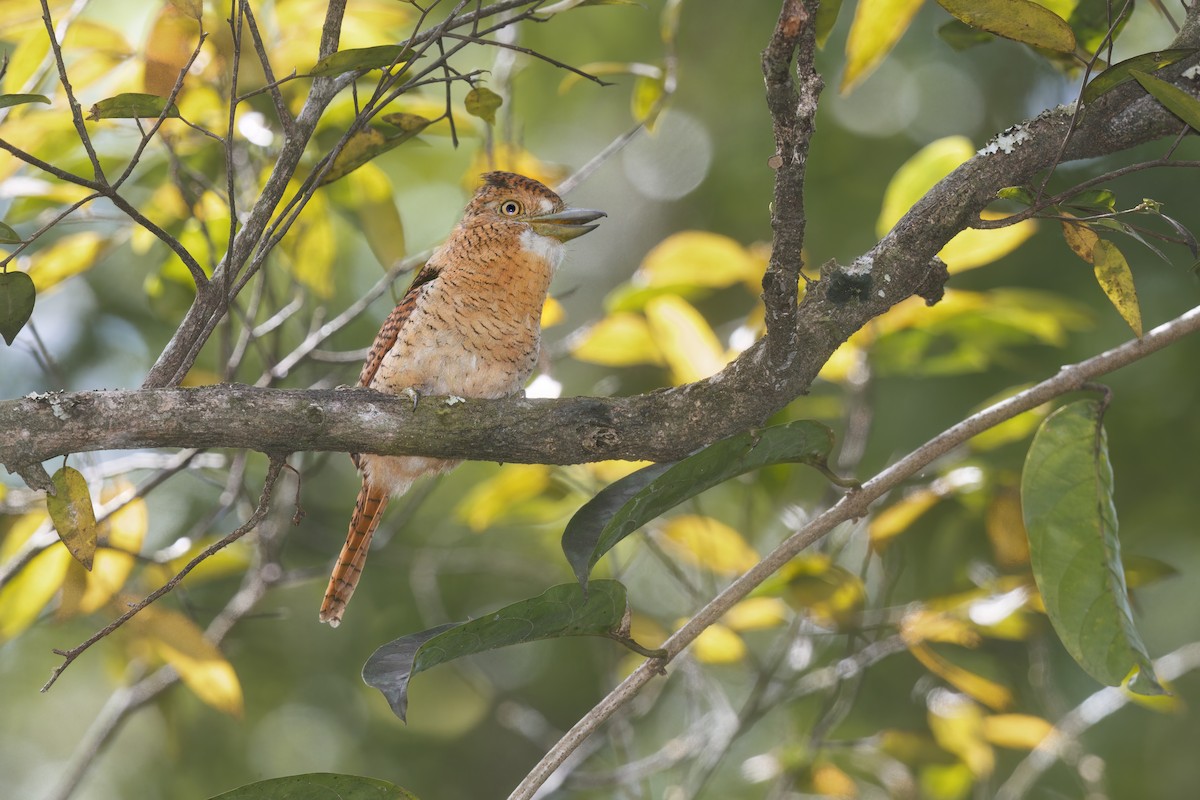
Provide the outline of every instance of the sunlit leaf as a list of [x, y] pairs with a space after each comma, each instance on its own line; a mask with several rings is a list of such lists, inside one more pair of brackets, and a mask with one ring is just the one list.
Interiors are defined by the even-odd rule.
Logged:
[[835, 563], [826, 554], [803, 554], [792, 559], [780, 572], [779, 576], [784, 583], [783, 597], [792, 606], [804, 612], [819, 624], [826, 627], [847, 628], [854, 626], [866, 603], [867, 593], [861, 578]]
[[39, 103], [50, 104], [50, 99], [43, 95], [37, 94], [0, 94], [0, 108], [4, 108], [31, 103]]
[[900, 633], [906, 644], [910, 647], [926, 642], [938, 642], [954, 644], [965, 647], [977, 647], [981, 640], [980, 635], [968, 621], [952, 614], [940, 612], [930, 608], [919, 608], [905, 614], [900, 623]]
[[45, 291], [70, 277], [88, 270], [97, 263], [106, 250], [107, 241], [100, 233], [88, 231], [63, 236], [53, 244], [38, 251], [31, 258], [28, 273], [39, 293]]
[[241, 717], [244, 707], [242, 691], [236, 672], [220, 651], [189, 618], [177, 612], [157, 606], [149, 606], [128, 621], [125, 626], [135, 635], [145, 640], [159, 657], [175, 669], [186, 686], [204, 702], [219, 711], [235, 717]]
[[1114, 243], [1105, 240], [1100, 240], [1094, 245], [1092, 253], [1096, 279], [1110, 301], [1137, 336], [1141, 337], [1143, 332], [1140, 308], [1130, 268], [1124, 256]]
[[311, 773], [269, 779], [252, 783], [210, 798], [216, 800], [417, 800], [416, 796], [404, 789], [386, 781], [359, 776], [327, 773]]
[[307, 74], [314, 77], [334, 76], [353, 71], [378, 69], [404, 63], [411, 60], [413, 53], [406, 45], [394, 44], [360, 48], [344, 49], [319, 60], [314, 66], [309, 69]]
[[704, 629], [690, 646], [690, 652], [701, 663], [717, 665], [738, 663], [745, 657], [747, 648], [741, 636], [718, 622]]
[[997, 492], [990, 501], [985, 514], [985, 530], [992, 548], [997, 566], [1006, 569], [1023, 566], [1029, 562], [1029, 546], [1022, 515], [1019, 492], [1010, 489]]
[[1024, 518], [1030, 541], [1032, 568], [1049, 618], [1068, 652], [1093, 678], [1110, 685], [1120, 685], [1134, 666], [1139, 669], [1131, 688], [1140, 693], [1161, 693], [1151, 663], [1134, 624], [1121, 560], [1113, 495], [1113, 477], [1101, 415], [1103, 410], [1097, 401], [1076, 401], [1060, 409], [1046, 419], [1034, 439], [1025, 462], [1021, 490]]
[[319, 193], [312, 197], [303, 212], [281, 241], [280, 249], [286, 256], [292, 273], [298, 281], [309, 288], [320, 298], [332, 297], [335, 286], [333, 269], [337, 253], [337, 240], [326, 197]]
[[859, 797], [859, 790], [854, 778], [831, 762], [823, 762], [814, 765], [811, 774], [811, 786], [815, 795], [828, 800], [854, 800]]
[[407, 254], [404, 228], [394, 200], [394, 188], [388, 175], [374, 163], [367, 163], [353, 171], [344, 179], [330, 186], [330, 195], [337, 205], [350, 211], [354, 216], [360, 230], [372, 252], [381, 266], [388, 269]]
[[180, 116], [178, 108], [173, 104], [167, 110], [165, 97], [143, 93], [123, 93], [100, 101], [93, 105], [88, 112], [87, 119], [94, 121], [105, 119], [138, 118], [157, 118], [161, 116], [176, 118]]
[[927, 721], [935, 739], [941, 747], [959, 757], [977, 779], [986, 779], [994, 771], [995, 757], [992, 748], [983, 738], [983, 727], [984, 713], [979, 707], [961, 696], [944, 693], [931, 703]]
[[676, 287], [686, 286], [725, 287], [740, 283], [752, 285], [759, 292], [766, 263], [732, 238], [706, 231], [693, 230], [672, 234], [658, 244], [646, 254], [634, 278], [639, 285]]
[[733, 574], [744, 572], [758, 562], [760, 556], [735, 529], [713, 518], [697, 515], [688, 514], [671, 517], [662, 524], [660, 530], [663, 546], [682, 560], [718, 573]]
[[[1044, 404], [1033, 409], [1021, 413], [983, 431], [970, 439], [969, 444], [972, 450], [979, 452], [987, 452], [1011, 443], [1028, 439], [1052, 409]], [[1018, 385], [991, 397], [973, 409], [972, 413], [985, 409], [1026, 389], [1028, 385]]]
[[[45, 606], [61, 589], [72, 559], [66, 548], [55, 543], [36, 555], [0, 589], [0, 641], [14, 638], [31, 625]], [[10, 527], [0, 550], [0, 563], [6, 563], [15, 556], [47, 519], [45, 512], [33, 512], [18, 518]]]
[[784, 624], [789, 616], [786, 604], [781, 599], [770, 597], [751, 597], [737, 603], [721, 617], [722, 624], [734, 631], [746, 631], [772, 628]]
[[1132, 79], [1134, 71], [1148, 73], [1169, 65], [1189, 56], [1197, 51], [1193, 48], [1185, 48], [1148, 52], [1125, 60], [1111, 66], [1093, 78], [1085, 88], [1081, 96], [1081, 101], [1086, 105], [1112, 89]]
[[[92, 571], [87, 575], [84, 591], [78, 600], [77, 613], [87, 614], [95, 612], [111, 600], [124, 586], [135, 565], [148, 529], [148, 513], [145, 501], [140, 498], [135, 498], [110, 515], [99, 527], [101, 538], [107, 542], [96, 551]], [[133, 490], [133, 485], [120, 479], [102, 493], [102, 501], [106, 502], [113, 497]]]
[[883, 204], [876, 226], [876, 234], [882, 238], [908, 210], [943, 178], [974, 155], [975, 149], [970, 140], [962, 136], [950, 136], [931, 142], [915, 154], [896, 171], [885, 190]]
[[1064, 240], [1073, 253], [1089, 264], [1093, 263], [1093, 250], [1101, 238], [1088, 226], [1082, 223], [1063, 220], [1061, 224]]
[[[997, 229], [966, 228], [953, 237], [938, 254], [952, 275], [994, 262], [1014, 251], [1037, 231], [1036, 220], [1028, 219]], [[980, 213], [981, 220], [994, 220], [1004, 218], [1005, 214], [986, 210]]]
[[868, 528], [868, 534], [873, 547], [878, 548], [909, 529], [916, 521], [941, 500], [945, 494], [926, 487], [907, 493], [899, 500], [873, 516]]
[[[377, 125], [358, 132], [351, 136], [321, 179], [320, 185], [327, 185], [347, 175], [375, 158], [416, 137], [426, 125], [413, 124], [409, 127], [398, 127], [394, 125], [387, 128]], [[405, 115], [412, 118], [416, 115]]]
[[606, 366], [625, 366], [647, 364], [660, 366], [666, 363], [643, 315], [626, 312], [618, 312], [607, 316], [589, 328], [571, 344], [571, 353], [575, 359]]
[[957, 18], [969, 25], [1012, 40], [1062, 53], [1072, 53], [1076, 45], [1075, 34], [1067, 22], [1044, 6], [1030, 0], [938, 0], [939, 4]]
[[514, 505], [539, 495], [551, 485], [551, 469], [548, 465], [527, 464], [514, 464], [501, 469], [490, 479], [476, 483], [458, 505], [458, 514], [467, 524], [470, 529], [477, 532], [485, 530], [497, 520], [503, 518]]
[[21, 30], [20, 25], [13, 31], [5, 30], [5, 42], [15, 42], [15, 47], [7, 51], [7, 62], [3, 77], [3, 88], [6, 93], [23, 93], [25, 89], [37, 88], [35, 77], [46, 62], [50, 52], [49, 40], [45, 33], [44, 26], [38, 18], [38, 28], [25, 28], [25, 36], [9, 38]]
[[664, 95], [665, 85], [661, 77], [638, 76], [634, 82], [631, 98], [631, 115], [636, 122], [645, 122], [649, 130], [653, 130], [656, 119], [661, 107]]
[[401, 637], [378, 648], [367, 661], [363, 670], [364, 681], [384, 693], [394, 713], [403, 720], [406, 714], [408, 683], [412, 676], [442, 663], [505, 646], [543, 639], [571, 636], [618, 634], [627, 613], [625, 586], [613, 581], [594, 581], [585, 596], [579, 584], [563, 584], [552, 587], [539, 596], [510, 605], [466, 623], [449, 624]]
[[566, 312], [561, 302], [554, 297], [548, 296], [544, 302], [540, 319], [540, 324], [543, 329], [557, 325], [563, 322], [566, 318]]
[[832, 432], [824, 426], [810, 421], [795, 422], [747, 432], [722, 440], [681, 461], [651, 465], [608, 486], [582, 507], [568, 523], [562, 537], [563, 550], [578, 580], [584, 584], [597, 561], [621, 540], [650, 520], [705, 490], [751, 470], [777, 463], [806, 463], [824, 470], [825, 461], [832, 448]]
[[909, 646], [909, 652], [927, 669], [963, 693], [994, 710], [1002, 711], [1012, 706], [1014, 698], [1011, 691], [1006, 687], [990, 679], [955, 664], [937, 653], [928, 644], [920, 643]]
[[85, 478], [78, 470], [64, 466], [55, 472], [52, 479], [56, 494], [46, 496], [47, 509], [61, 540], [73, 557], [87, 570], [91, 570], [96, 549], [98, 532], [90, 491]]
[[986, 716], [982, 722], [981, 733], [984, 739], [993, 745], [1013, 749], [1031, 750], [1039, 746], [1046, 738], [1054, 733], [1054, 726], [1044, 718], [1023, 714], [997, 714]]
[[702, 380], [722, 370], [729, 359], [712, 329], [702, 315], [687, 301], [673, 295], [663, 295], [648, 301], [644, 311], [652, 336], [671, 370], [673, 380], [677, 385]]
[[907, 29], [912, 19], [923, 4], [924, 0], [860, 0], [855, 9], [855, 13], [846, 44], [846, 65], [840, 87], [842, 93], [848, 92], [871, 73], [892, 49]]
[[1137, 70], [1131, 70], [1130, 75], [1140, 83], [1144, 89], [1157, 99], [1162, 105], [1185, 122], [1196, 131], [1200, 131], [1200, 100], [1174, 85], [1156, 77]]
[[494, 170], [511, 171], [534, 179], [552, 188], [568, 175], [568, 170], [561, 166], [544, 162], [520, 146], [511, 144], [497, 144], [489, 151], [483, 148], [477, 152], [464, 176], [464, 184], [470, 192], [478, 188], [482, 174]]
[[8, 272], [0, 273], [0, 334], [7, 345], [11, 344], [30, 318], [35, 305], [36, 289], [34, 282], [28, 274], [11, 268]]
[[471, 89], [464, 98], [464, 107], [469, 114], [482, 119], [488, 123], [494, 125], [496, 121], [496, 113], [503, 103], [503, 98], [495, 92], [485, 87], [478, 86]]

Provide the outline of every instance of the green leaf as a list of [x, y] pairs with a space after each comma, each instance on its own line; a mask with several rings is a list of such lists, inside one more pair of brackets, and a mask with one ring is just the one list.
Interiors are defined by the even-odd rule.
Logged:
[[1081, 96], [1081, 100], [1085, 106], [1117, 86], [1133, 79], [1132, 72], [1136, 71], [1146, 73], [1165, 67], [1196, 52], [1196, 48], [1185, 48], [1150, 52], [1119, 62], [1100, 73], [1086, 86]]
[[497, 110], [503, 105], [503, 98], [496, 93], [484, 87], [474, 87], [467, 94], [464, 100], [465, 109], [470, 114], [484, 120], [490, 124], [495, 124]]
[[1075, 49], [1076, 43], [1074, 33], [1066, 21], [1043, 6], [1031, 0], [938, 0], [939, 4], [955, 17], [968, 25], [1012, 40], [1062, 53], [1072, 53]]
[[27, 273], [14, 270], [0, 273], [0, 335], [4, 338], [6, 345], [11, 345], [17, 335], [30, 318], [35, 304], [36, 291], [33, 281]]
[[386, 781], [358, 776], [329, 773], [309, 773], [258, 781], [215, 796], [209, 800], [417, 800], [416, 796], [404, 789]]
[[1139, 304], [1133, 281], [1133, 276], [1127, 261], [1117, 246], [1109, 241], [1101, 239], [1094, 244], [1091, 254], [1096, 279], [1110, 301], [1137, 336], [1141, 337], [1143, 331]]
[[1142, 694], [1162, 693], [1148, 656], [1134, 625], [1117, 535], [1117, 519], [1113, 499], [1113, 478], [1099, 401], [1071, 402], [1047, 418], [1033, 439], [1022, 474], [1021, 496], [1024, 520], [1030, 542], [1031, 564], [1047, 613], [1064, 646], [1081, 667], [1100, 682], [1113, 686], [1123, 683], [1134, 667], [1138, 669], [1130, 688]]
[[50, 99], [44, 95], [36, 94], [0, 94], [0, 108], [5, 108], [13, 106], [34, 103], [39, 103], [50, 104]]
[[615, 581], [596, 581], [586, 595], [578, 584], [559, 584], [548, 589], [542, 595], [513, 604], [468, 622], [444, 625], [398, 638], [378, 648], [367, 661], [363, 670], [364, 681], [382, 692], [398, 717], [404, 721], [407, 707], [407, 687], [412, 676], [443, 663], [496, 648], [542, 639], [587, 635], [622, 635], [627, 609], [625, 586]]
[[842, 5], [844, 0], [820, 0], [816, 16], [815, 29], [816, 42], [819, 48], [823, 49], [836, 23]]
[[1138, 81], [1146, 91], [1156, 98], [1160, 103], [1194, 129], [1200, 132], [1200, 100], [1172, 84], [1137, 70], [1131, 70], [1130, 75]]
[[96, 548], [98, 531], [88, 484], [82, 474], [73, 468], [64, 466], [57, 471], [51, 479], [56, 492], [46, 498], [48, 512], [61, 540], [75, 559], [90, 572]]
[[13, 228], [0, 221], [0, 244], [19, 244], [23, 241]]
[[[327, 185], [347, 175], [373, 159], [416, 137], [431, 121], [412, 114], [388, 115], [391, 127], [373, 126], [352, 135], [321, 180], [320, 185]], [[404, 117], [403, 122], [410, 127], [398, 127], [390, 118]]]
[[89, 120], [128, 118], [157, 118], [161, 116], [177, 119], [180, 115], [178, 109], [173, 103], [164, 115], [166, 104], [166, 98], [157, 95], [144, 93], [123, 93], [100, 101], [91, 107], [87, 116]]
[[638, 471], [608, 486], [582, 507], [567, 524], [562, 539], [563, 550], [580, 584], [586, 585], [592, 569], [599, 559], [621, 540], [652, 519], [703, 491], [751, 470], [780, 463], [806, 463], [828, 473], [825, 463], [834, 443], [832, 431], [819, 423], [803, 420], [742, 433], [720, 441], [681, 461], [655, 464]]
[[1034, 200], [1032, 192], [1028, 188], [1017, 186], [1011, 186], [1000, 189], [997, 193], [997, 198], [1017, 202], [1027, 206], [1033, 204]]
[[963, 51], [979, 45], [994, 41], [996, 37], [992, 34], [966, 24], [958, 19], [953, 19], [940, 26], [937, 30], [938, 36], [956, 51]]
[[404, 45], [395, 44], [342, 50], [319, 60], [309, 71], [308, 75], [315, 77], [334, 76], [353, 71], [360, 70], [380, 69], [411, 60], [412, 50]]

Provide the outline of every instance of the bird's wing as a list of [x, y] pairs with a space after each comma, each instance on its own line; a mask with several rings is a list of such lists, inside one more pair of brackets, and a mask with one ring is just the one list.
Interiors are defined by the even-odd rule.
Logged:
[[384, 358], [394, 345], [402, 328], [409, 318], [416, 305], [421, 287], [437, 277], [439, 270], [428, 261], [420, 270], [403, 297], [384, 322], [371, 347], [361, 372], [358, 386], [369, 387], [377, 372]]

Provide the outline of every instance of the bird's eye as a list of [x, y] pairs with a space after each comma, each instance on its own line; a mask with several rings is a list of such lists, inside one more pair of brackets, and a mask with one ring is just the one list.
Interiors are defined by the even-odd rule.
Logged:
[[507, 200], [501, 203], [500, 208], [501, 213], [507, 216], [515, 216], [521, 213], [522, 207], [518, 201], [514, 200]]

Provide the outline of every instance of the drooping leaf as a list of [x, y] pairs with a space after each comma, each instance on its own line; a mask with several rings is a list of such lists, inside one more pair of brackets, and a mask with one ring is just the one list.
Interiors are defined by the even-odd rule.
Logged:
[[56, 493], [46, 498], [48, 512], [61, 540], [75, 559], [87, 570], [91, 570], [97, 543], [97, 526], [90, 492], [85, 478], [78, 470], [64, 466], [54, 473], [52, 480]]
[[685, 300], [672, 294], [664, 294], [647, 302], [644, 313], [652, 335], [671, 370], [673, 381], [678, 385], [694, 382], [715, 374], [724, 368], [729, 359], [711, 327], [697, 309]]
[[139, 118], [157, 118], [161, 116], [176, 118], [180, 116], [178, 108], [174, 103], [167, 109], [166, 98], [154, 94], [129, 92], [120, 94], [100, 101], [93, 105], [89, 111], [87, 118], [93, 121], [104, 119]]
[[342, 50], [321, 59], [308, 71], [308, 75], [315, 77], [336, 76], [350, 71], [378, 69], [405, 62], [412, 59], [412, 50], [405, 45], [394, 44]]
[[[72, 561], [71, 556], [65, 547], [52, 546], [45, 549], [34, 557], [14, 576], [0, 588], [0, 640], [12, 639], [29, 627], [38, 617], [44, 607], [60, 591]], [[40, 510], [18, 518], [9, 528], [0, 548], [0, 563], [6, 563], [16, 555], [19, 550], [39, 529], [46, 520], [46, 514]]]
[[33, 281], [27, 273], [14, 270], [0, 273], [0, 334], [7, 345], [11, 345], [15, 338], [30, 318], [35, 304], [36, 289]]
[[418, 800], [415, 795], [400, 787], [386, 781], [359, 776], [329, 773], [311, 773], [269, 779], [252, 783], [210, 798], [210, 800]]
[[[992, 263], [1014, 251], [1036, 232], [1037, 224], [1035, 220], [1026, 219], [1001, 228], [991, 229], [966, 228], [955, 235], [942, 249], [938, 255], [945, 263], [950, 273], [955, 274]], [[984, 220], [993, 220], [1004, 218], [1005, 214], [984, 210], [979, 216]]]
[[820, 0], [816, 16], [815, 27], [816, 42], [819, 48], [823, 49], [835, 25], [844, 0]]
[[416, 137], [431, 122], [426, 119], [422, 125], [415, 120], [424, 119], [412, 115], [404, 115], [411, 126], [386, 128], [379, 126], [373, 126], [354, 134], [346, 143], [320, 181], [320, 185], [326, 185], [343, 177], [382, 154]]
[[1002, 711], [1010, 707], [1014, 701], [1012, 691], [1000, 683], [961, 666], [942, 656], [929, 645], [923, 642], [914, 642], [909, 644], [909, 652], [928, 670], [973, 699], [995, 710]]
[[0, 108], [4, 108], [31, 103], [39, 103], [50, 104], [50, 99], [43, 95], [37, 94], [0, 94]]
[[753, 291], [761, 291], [761, 283], [766, 264], [747, 248], [733, 238], [706, 231], [692, 230], [673, 234], [654, 246], [645, 256], [636, 274], [636, 282], [653, 287], [673, 287], [696, 286], [721, 288], [743, 283], [755, 285]]
[[823, 470], [832, 447], [833, 435], [827, 427], [811, 421], [795, 421], [786, 424], [750, 431], [727, 438], [677, 462], [660, 463], [642, 469], [608, 486], [582, 507], [568, 523], [562, 537], [563, 550], [578, 580], [585, 586], [592, 569], [599, 559], [620, 541], [647, 522], [703, 491], [751, 470], [779, 463], [806, 463]]
[[408, 684], [412, 676], [438, 665], [463, 657], [510, 645], [543, 639], [587, 635], [623, 635], [622, 627], [627, 614], [626, 591], [623, 585], [614, 581], [595, 581], [585, 596], [581, 586], [574, 584], [563, 584], [551, 587], [542, 595], [507, 606], [469, 622], [448, 624], [398, 638], [378, 648], [363, 667], [363, 681], [383, 692], [394, 712], [401, 720], [405, 720]]
[[[148, 528], [148, 514], [145, 500], [135, 498], [114, 512], [98, 526], [100, 538], [107, 543], [96, 550], [91, 573], [77, 573], [83, 578], [79, 592], [69, 607], [65, 595], [59, 610], [60, 617], [76, 613], [87, 614], [97, 611], [112, 599], [124, 586], [135, 565]], [[101, 496], [102, 502], [107, 502], [113, 497], [133, 490], [133, 485], [121, 479], [105, 489]]]
[[870, 74], [893, 48], [925, 0], [860, 0], [856, 7], [854, 17], [846, 43], [846, 65], [840, 88], [841, 93], [846, 93]]
[[1145, 90], [1153, 96], [1166, 108], [1185, 122], [1196, 131], [1200, 131], [1200, 100], [1174, 85], [1156, 77], [1137, 70], [1131, 70], [1129, 74], [1140, 83]]
[[1114, 64], [1093, 78], [1085, 88], [1081, 96], [1081, 101], [1087, 105], [1115, 87], [1133, 79], [1132, 71], [1148, 73], [1169, 65], [1189, 56], [1196, 52], [1194, 48], [1182, 48], [1148, 52]]
[[1091, 676], [1108, 685], [1122, 684], [1133, 668], [1138, 669], [1130, 688], [1140, 693], [1161, 693], [1148, 656], [1136, 629], [1129, 603], [1117, 532], [1117, 519], [1113, 499], [1113, 478], [1099, 401], [1077, 401], [1062, 407], [1044, 421], [1029, 450], [1022, 475], [1021, 497], [1025, 524], [1029, 536], [1032, 568], [1048, 617], [1069, 653]]
[[571, 353], [576, 359], [607, 366], [625, 366], [645, 364], [662, 365], [666, 363], [644, 317], [640, 315], [627, 312], [618, 312], [609, 315], [590, 327], [579, 337], [571, 343]]
[[1075, 34], [1067, 22], [1044, 6], [1030, 0], [938, 0], [939, 4], [958, 19], [970, 26], [1016, 41], [1062, 53], [1072, 53], [1076, 45]]
[[467, 112], [472, 115], [482, 119], [488, 123], [494, 125], [496, 121], [496, 113], [503, 103], [503, 98], [495, 92], [485, 87], [474, 87], [469, 91], [464, 99], [464, 105]]
[[1094, 246], [1092, 252], [1095, 277], [1108, 298], [1137, 336], [1141, 338], [1143, 331], [1139, 304], [1133, 281], [1132, 273], [1126, 259], [1116, 245], [1106, 240], [1099, 240]]
[[1083, 223], [1063, 220], [1061, 224], [1064, 239], [1069, 248], [1081, 259], [1090, 265], [1093, 261], [1093, 251], [1096, 245], [1100, 240], [1098, 235], [1090, 227]]
[[126, 626], [132, 633], [144, 639], [163, 660], [175, 669], [186, 686], [206, 704], [230, 716], [241, 717], [244, 707], [243, 694], [237, 674], [216, 645], [207, 639], [201, 629], [188, 617], [178, 612], [156, 606], [149, 606], [130, 619]]

